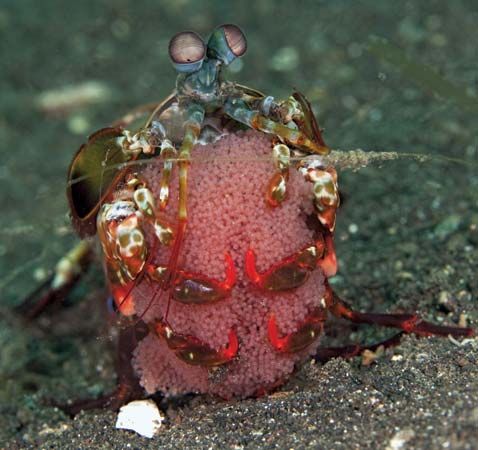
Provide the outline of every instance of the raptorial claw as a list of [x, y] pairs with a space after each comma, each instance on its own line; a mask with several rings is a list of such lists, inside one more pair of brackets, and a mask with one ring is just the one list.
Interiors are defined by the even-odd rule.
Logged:
[[245, 102], [241, 99], [234, 99], [226, 102], [224, 106], [224, 112], [229, 116], [238, 122], [242, 123], [254, 129], [267, 133], [276, 135], [290, 145], [296, 147], [309, 153], [313, 153], [321, 155], [330, 153], [329, 148], [324, 146], [315, 140], [310, 139], [305, 133], [298, 129], [292, 129], [287, 126], [272, 120], [262, 115], [257, 111], [251, 110]]

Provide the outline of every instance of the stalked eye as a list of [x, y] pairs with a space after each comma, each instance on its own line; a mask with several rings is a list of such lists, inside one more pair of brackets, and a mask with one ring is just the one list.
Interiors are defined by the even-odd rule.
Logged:
[[243, 33], [240, 28], [232, 24], [228, 24], [222, 26], [226, 40], [230, 50], [233, 52], [236, 57], [240, 57], [246, 52], [247, 48], [247, 42], [245, 37]]
[[208, 42], [208, 52], [209, 56], [219, 59], [226, 65], [230, 64], [235, 59], [242, 56], [247, 51], [247, 41], [241, 29], [235, 25], [231, 24], [226, 24], [217, 28], [212, 34]]
[[199, 70], [202, 65], [206, 52], [206, 47], [200, 36], [193, 32], [189, 31], [177, 34], [172, 38], [169, 44], [169, 55], [176, 70], [182, 72], [190, 73]]

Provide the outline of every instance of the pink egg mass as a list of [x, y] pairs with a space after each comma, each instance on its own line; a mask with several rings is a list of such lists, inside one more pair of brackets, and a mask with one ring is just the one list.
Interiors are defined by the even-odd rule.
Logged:
[[[324, 275], [321, 269], [307, 271], [300, 287], [270, 290], [254, 278], [253, 265], [257, 275], [268, 271], [315, 243], [318, 235], [311, 225], [314, 212], [311, 187], [297, 170], [291, 171], [287, 187], [287, 200], [274, 209], [265, 202], [264, 193], [271, 175], [271, 139], [262, 133], [249, 131], [228, 135], [214, 144], [196, 146], [192, 154], [188, 194], [188, 224], [178, 265], [181, 271], [221, 283], [229, 277], [231, 284], [221, 298], [202, 304], [187, 304], [170, 297], [167, 292], [157, 293], [157, 286], [148, 280], [141, 282], [134, 290], [135, 312], [151, 325], [167, 321], [168, 330], [225, 357], [225, 362], [209, 365], [197, 364], [174, 351], [168, 343], [163, 327], [162, 332], [152, 332], [138, 345], [133, 364], [147, 393], [160, 391], [168, 395], [187, 393], [212, 393], [228, 398], [234, 396], [244, 397], [260, 393], [281, 383], [293, 372], [296, 365], [315, 352], [319, 339], [311, 339], [306, 347], [285, 351], [281, 348], [281, 338], [296, 333], [305, 326], [308, 333], [319, 332], [325, 316], [312, 321], [318, 311], [323, 311]], [[154, 194], [158, 195], [160, 180], [156, 165], [151, 165], [141, 174]], [[165, 218], [173, 222], [177, 216], [177, 192], [173, 187]], [[170, 255], [170, 247], [161, 247], [154, 257], [154, 264], [166, 264]]]

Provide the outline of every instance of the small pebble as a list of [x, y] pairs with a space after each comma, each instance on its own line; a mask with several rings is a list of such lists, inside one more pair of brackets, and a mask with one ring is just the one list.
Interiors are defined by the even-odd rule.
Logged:
[[399, 431], [394, 435], [390, 441], [388, 447], [387, 445], [386, 450], [397, 450], [406, 448], [406, 443], [415, 437], [415, 431], [410, 428], [406, 428], [406, 429]]
[[362, 352], [362, 365], [365, 366], [369, 366], [373, 363], [384, 354], [384, 346], [380, 345], [376, 350], [377, 351], [368, 350], [368, 349]]
[[456, 304], [455, 299], [450, 292], [444, 290], [439, 293], [438, 300], [439, 305], [447, 312], [451, 312], [455, 311], [456, 307]]
[[458, 325], [460, 327], [465, 328], [468, 326], [468, 322], [467, 315], [463, 313], [462, 312], [459, 316]]
[[162, 416], [156, 404], [151, 400], [140, 400], [131, 402], [121, 408], [118, 415], [115, 427], [118, 429], [123, 429], [132, 430], [144, 437], [151, 438], [156, 434], [164, 420], [164, 416]]
[[469, 291], [465, 290], [462, 290], [458, 292], [456, 296], [458, 301], [463, 302], [471, 302], [472, 300], [472, 295]]
[[359, 228], [358, 227], [355, 223], [351, 223], [348, 228], [348, 230], [351, 234], [355, 234], [357, 233]]
[[451, 234], [458, 230], [458, 229], [461, 224], [462, 219], [460, 215], [455, 214], [451, 214], [435, 226], [434, 231], [435, 236], [440, 239], [444, 239]]

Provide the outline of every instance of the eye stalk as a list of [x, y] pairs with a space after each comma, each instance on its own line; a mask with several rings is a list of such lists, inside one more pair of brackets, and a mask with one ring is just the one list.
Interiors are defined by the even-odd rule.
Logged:
[[222, 61], [226, 65], [228, 65], [235, 59], [242, 56], [247, 50], [247, 41], [241, 29], [235, 25], [231, 24], [226, 24], [217, 28], [210, 37], [208, 43], [208, 56], [216, 58]]
[[206, 54], [206, 47], [201, 37], [197, 34], [191, 31], [187, 31], [176, 34], [170, 41], [168, 51], [174, 67], [178, 72], [191, 73], [200, 69]]

